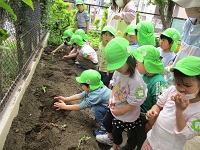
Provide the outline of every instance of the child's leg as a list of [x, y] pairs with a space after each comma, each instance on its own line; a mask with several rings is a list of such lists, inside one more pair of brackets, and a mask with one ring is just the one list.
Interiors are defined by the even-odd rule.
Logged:
[[112, 78], [113, 73], [111, 73], [110, 72], [109, 77], [106, 72], [103, 72], [99, 71], [99, 72], [101, 75], [101, 79], [105, 86], [106, 85], [108, 87], [109, 87], [110, 81]]
[[103, 119], [106, 114], [107, 110], [104, 106], [96, 105], [92, 107], [91, 110], [92, 112], [95, 117], [95, 119], [99, 125], [99, 126], [103, 126]]
[[95, 64], [90, 60], [83, 57], [79, 55], [78, 55], [76, 60], [78, 61], [83, 68], [88, 69], [95, 69], [96, 71], [97, 67], [97, 64]]

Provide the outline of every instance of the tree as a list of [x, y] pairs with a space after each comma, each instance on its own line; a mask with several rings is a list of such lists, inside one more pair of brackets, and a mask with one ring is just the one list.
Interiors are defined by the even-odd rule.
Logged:
[[170, 27], [170, 26], [172, 22], [172, 17], [175, 5], [175, 3], [171, 0], [149, 0], [149, 3], [155, 5], [159, 7], [159, 11], [163, 27], [163, 31], [164, 30]]

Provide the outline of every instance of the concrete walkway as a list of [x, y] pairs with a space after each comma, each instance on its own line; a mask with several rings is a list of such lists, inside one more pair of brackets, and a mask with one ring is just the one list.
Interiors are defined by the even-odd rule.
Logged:
[[187, 142], [184, 147], [184, 150], [200, 150], [200, 136], [197, 136], [191, 140], [187, 141]]

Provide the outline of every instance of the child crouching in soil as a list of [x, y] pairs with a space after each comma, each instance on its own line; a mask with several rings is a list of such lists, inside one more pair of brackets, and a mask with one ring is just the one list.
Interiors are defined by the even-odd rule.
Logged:
[[[91, 110], [96, 120], [100, 127], [99, 129], [95, 130], [96, 131], [103, 134], [106, 132], [102, 122], [105, 115], [107, 111], [106, 109], [111, 92], [111, 90], [106, 87], [101, 80], [101, 76], [97, 71], [90, 69], [88, 70], [83, 71], [79, 78], [77, 76], [76, 81], [81, 84], [80, 85], [83, 91], [82, 93], [77, 94], [67, 97], [60, 96], [56, 97], [53, 99], [59, 101], [54, 103], [54, 108], [55, 106], [57, 110], [63, 109], [64, 110], [81, 110], [87, 108], [91, 108]], [[65, 102], [75, 101], [76, 100], [82, 100], [81, 104], [66, 105]]]

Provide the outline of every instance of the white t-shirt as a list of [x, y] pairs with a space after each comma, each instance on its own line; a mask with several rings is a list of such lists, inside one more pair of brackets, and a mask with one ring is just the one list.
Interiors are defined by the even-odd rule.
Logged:
[[83, 55], [91, 56], [95, 59], [91, 60], [93, 63], [98, 63], [98, 59], [96, 51], [90, 46], [86, 44], [82, 47], [80, 48], [82, 49], [78, 49], [77, 52]]
[[140, 106], [144, 101], [146, 99], [147, 91], [147, 87], [140, 75], [137, 69], [136, 68], [134, 76], [131, 78], [130, 79], [129, 75], [124, 75], [117, 71], [114, 72], [112, 80], [114, 81], [112, 82], [113, 88], [113, 103], [114, 103], [116, 107], [121, 108], [128, 104], [136, 106], [137, 107], [123, 115], [118, 116], [112, 115], [117, 119], [126, 122], [134, 122], [139, 117], [140, 113]]
[[184, 117], [186, 121], [186, 125], [182, 131], [178, 133], [176, 126], [176, 113], [175, 115], [176, 109], [175, 102], [171, 100], [171, 96], [177, 94], [177, 90], [176, 90], [175, 86], [171, 86], [163, 92], [163, 94], [159, 96], [159, 98], [156, 104], [162, 107], [163, 107], [157, 119], [157, 120], [152, 128], [147, 134], [147, 138], [153, 150], [182, 150], [187, 140], [191, 139], [200, 133], [200, 131], [196, 131], [193, 129], [191, 127], [192, 122], [198, 119], [200, 119], [200, 101], [198, 102], [189, 104], [187, 108], [184, 111]]

